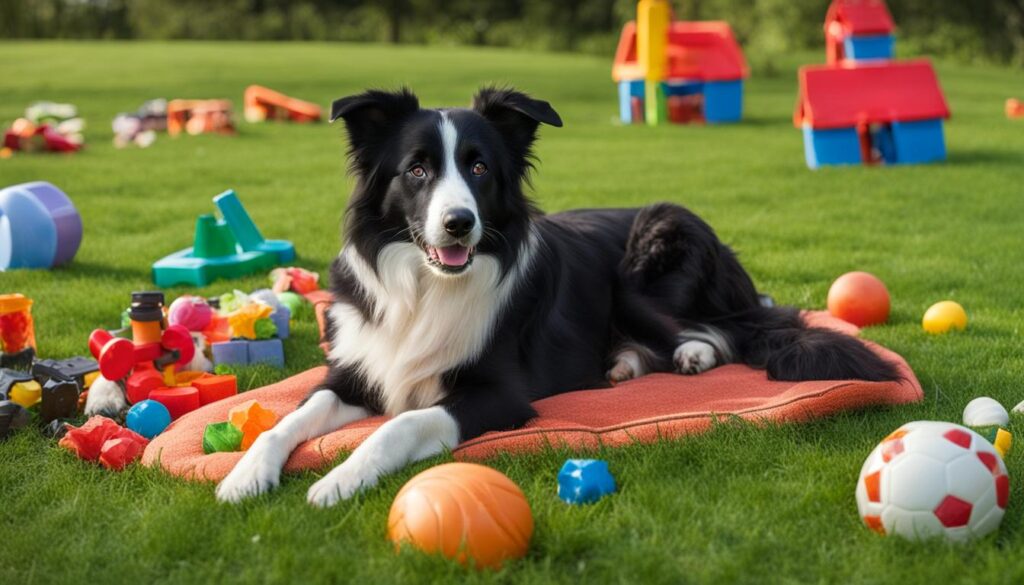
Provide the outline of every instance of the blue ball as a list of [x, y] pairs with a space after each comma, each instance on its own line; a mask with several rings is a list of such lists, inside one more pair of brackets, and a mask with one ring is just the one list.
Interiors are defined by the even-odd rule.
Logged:
[[611, 474], [605, 461], [588, 459], [570, 459], [565, 462], [558, 475], [559, 486], [558, 491], [559, 498], [570, 504], [584, 504], [596, 502], [604, 496], [616, 491], [616, 484], [614, 478]]
[[131, 430], [147, 438], [151, 439], [161, 433], [171, 423], [171, 416], [167, 408], [159, 402], [147, 399], [139, 402], [130, 408], [126, 416], [126, 426]]

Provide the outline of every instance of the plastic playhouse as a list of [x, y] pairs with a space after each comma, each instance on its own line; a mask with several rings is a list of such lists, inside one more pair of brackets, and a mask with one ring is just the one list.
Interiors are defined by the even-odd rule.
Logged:
[[276, 265], [289, 263], [296, 257], [293, 243], [283, 240], [268, 240], [264, 238], [233, 190], [228, 190], [212, 199], [224, 218], [220, 220], [209, 214], [200, 216], [197, 221], [193, 246], [164, 257], [153, 264], [153, 278], [156, 285], [163, 287], [181, 284], [203, 286], [219, 278], [236, 278], [257, 272], [268, 270]]
[[859, 61], [878, 59], [892, 59], [894, 55], [894, 22], [885, 3], [881, 0], [846, 0], [833, 2], [828, 10], [824, 27], [826, 40], [827, 63], [831, 65], [841, 64], [844, 60]]
[[803, 131], [806, 163], [811, 170], [825, 165], [866, 164], [910, 164], [940, 161], [946, 158], [942, 121], [950, 117], [950, 111], [932, 65], [927, 59], [895, 60], [880, 56], [883, 52], [877, 48], [885, 43], [875, 38], [888, 35], [888, 56], [892, 54], [892, 20], [881, 0], [834, 0], [829, 10], [825, 28], [828, 41], [828, 64], [803, 66], [798, 71], [799, 91], [793, 124]]
[[672, 20], [670, 4], [665, 0], [641, 0], [638, 4], [636, 21], [627, 22], [622, 31], [612, 68], [612, 78], [618, 84], [620, 116], [623, 123], [645, 123], [655, 125], [668, 121], [675, 123], [705, 122], [710, 124], [736, 122], [742, 118], [743, 80], [750, 74], [742, 51], [728, 23], [721, 21], [689, 22]]
[[266, 120], [287, 120], [298, 123], [319, 122], [322, 117], [321, 107], [316, 104], [288, 96], [259, 85], [251, 85], [245, 89], [243, 104], [244, 118], [251, 123], [262, 122]]

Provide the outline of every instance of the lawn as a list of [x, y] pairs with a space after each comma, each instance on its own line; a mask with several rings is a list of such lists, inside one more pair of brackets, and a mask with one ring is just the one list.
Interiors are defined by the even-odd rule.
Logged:
[[[22, 292], [33, 298], [40, 353], [51, 358], [85, 353], [90, 329], [115, 327], [132, 291], [150, 287], [149, 264], [189, 244], [196, 215], [213, 211], [212, 196], [235, 188], [266, 236], [294, 240], [301, 265], [323, 273], [339, 247], [339, 222], [352, 181], [344, 175], [344, 133], [340, 127], [242, 124], [238, 137], [160, 137], [152, 148], [117, 151], [111, 144], [110, 118], [153, 97], [230, 97], [239, 108], [244, 86], [257, 82], [323, 104], [366, 87], [410, 85], [426, 106], [463, 105], [484, 82], [511, 83], [553, 103], [566, 127], [543, 129], [534, 192], [546, 211], [676, 201], [703, 215], [738, 252], [760, 288], [783, 303], [822, 309], [831, 279], [850, 269], [870, 270], [885, 280], [894, 298], [890, 323], [863, 333], [907, 357], [926, 390], [921, 404], [853, 413], [797, 427], [723, 424], [704, 436], [591, 453], [608, 461], [622, 488], [619, 494], [587, 508], [568, 507], [555, 498], [555, 474], [569, 451], [488, 460], [522, 486], [533, 508], [537, 527], [528, 557], [496, 573], [474, 573], [437, 558], [406, 552], [397, 557], [385, 537], [387, 508], [403, 481], [443, 456], [388, 478], [378, 489], [326, 511], [307, 507], [304, 493], [320, 473], [286, 477], [279, 491], [236, 507], [216, 503], [212, 484], [189, 483], [139, 466], [118, 475], [78, 461], [33, 430], [0, 444], [0, 583], [385, 582], [724, 582], [1023, 582], [1024, 447], [1006, 461], [1014, 481], [1009, 508], [999, 533], [973, 545], [915, 544], [879, 537], [860, 525], [852, 491], [862, 460], [877, 441], [906, 420], [958, 420], [968, 399], [986, 394], [1011, 407], [1024, 399], [1024, 277], [1024, 125], [1003, 118], [1002, 100], [1024, 92], [1024, 72], [938, 62], [938, 71], [955, 117], [947, 126], [949, 162], [931, 167], [806, 169], [800, 133], [791, 124], [797, 64], [822, 59], [820, 54], [797, 55], [778, 65], [782, 75], [749, 80], [744, 123], [726, 127], [625, 127], [618, 125], [609, 59], [480, 49], [303, 44], [1, 43], [0, 121], [9, 122], [33, 99], [75, 102], [89, 122], [87, 150], [72, 156], [20, 155], [0, 162], [0, 185], [46, 179], [65, 189], [85, 219], [84, 242], [73, 264], [59, 270], [0, 272], [0, 292]], [[253, 388], [320, 363], [314, 320], [309, 312], [298, 315], [285, 369], [242, 371], [243, 386]], [[961, 301], [971, 316], [969, 331], [933, 338], [921, 332], [920, 317], [931, 303], [949, 297]], [[264, 287], [258, 276], [201, 289], [169, 288], [168, 295]]]

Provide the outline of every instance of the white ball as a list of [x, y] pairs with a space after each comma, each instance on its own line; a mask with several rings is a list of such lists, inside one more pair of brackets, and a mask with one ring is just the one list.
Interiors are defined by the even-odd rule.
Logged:
[[964, 425], [972, 427], [997, 426], [1004, 427], [1008, 425], [1009, 421], [1009, 414], [1001, 403], [989, 397], [984, 396], [973, 399], [966, 405], [963, 415], [963, 421]]
[[953, 541], [965, 541], [990, 534], [1001, 523], [1009, 497], [1009, 480], [1004, 463], [991, 444], [972, 430], [952, 423], [929, 421], [916, 421], [904, 425], [885, 438], [870, 454], [862, 467], [856, 489], [856, 499], [860, 515], [867, 526], [882, 534], [897, 534], [908, 539], [917, 540], [941, 536]]

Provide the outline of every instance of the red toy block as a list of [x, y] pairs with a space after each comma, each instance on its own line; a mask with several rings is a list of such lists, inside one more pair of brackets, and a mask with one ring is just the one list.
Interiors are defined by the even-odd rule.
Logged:
[[129, 464], [140, 458], [148, 442], [145, 438], [137, 435], [138, 439], [126, 437], [113, 438], [106, 441], [102, 446], [101, 452], [99, 456], [99, 462], [106, 468], [117, 471], [121, 470]]
[[198, 391], [200, 403], [205, 405], [237, 394], [237, 378], [233, 375], [217, 375], [215, 376], [207, 376], [197, 379], [192, 382], [192, 386]]
[[163, 387], [153, 390], [149, 395], [149, 399], [159, 402], [165, 406], [171, 415], [172, 420], [176, 420], [185, 414], [197, 409], [201, 406], [199, 392], [195, 387], [190, 386], [188, 387]]
[[126, 382], [126, 393], [129, 403], [133, 404], [149, 398], [152, 391], [156, 389], [164, 386], [164, 380], [162, 375], [154, 369], [143, 369], [134, 371], [128, 378]]

